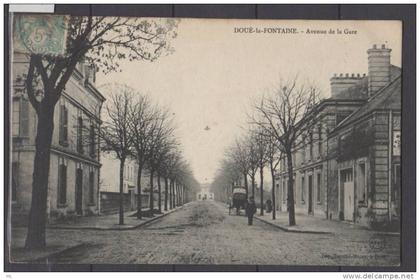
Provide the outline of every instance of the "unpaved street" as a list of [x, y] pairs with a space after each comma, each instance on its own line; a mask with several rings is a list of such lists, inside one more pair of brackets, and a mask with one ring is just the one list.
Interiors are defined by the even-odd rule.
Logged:
[[245, 216], [229, 216], [227, 208], [222, 204], [207, 201], [189, 203], [179, 210], [143, 228], [125, 231], [64, 230], [48, 229], [48, 238], [74, 240], [86, 243], [86, 245], [48, 260], [49, 262], [64, 263], [162, 264], [266, 264], [289, 265], [399, 265], [399, 237], [385, 236], [385, 246], [374, 251], [368, 242], [374, 233], [366, 231], [327, 235], [317, 234], [288, 233], [256, 220], [253, 226], [248, 226]]

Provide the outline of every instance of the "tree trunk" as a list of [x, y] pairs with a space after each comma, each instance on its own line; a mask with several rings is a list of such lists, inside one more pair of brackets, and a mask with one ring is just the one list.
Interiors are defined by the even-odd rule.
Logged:
[[173, 181], [172, 184], [172, 208], [175, 208], [175, 181]]
[[160, 179], [161, 179], [159, 172], [157, 175], [158, 192], [158, 210], [160, 214], [162, 212], [161, 201], [161, 183]]
[[150, 213], [153, 217], [154, 200], [154, 190], [153, 183], [154, 175], [154, 171], [151, 170], [150, 173], [150, 186], [149, 203]]
[[142, 166], [141, 168], [139, 164], [137, 176], [137, 219], [142, 219], [142, 205], [141, 188], [141, 184]]
[[251, 181], [252, 187], [252, 196], [255, 200], [255, 173], [253, 173], [251, 177], [252, 183]]
[[124, 172], [125, 158], [121, 158], [123, 159], [120, 159], [120, 172], [119, 185], [120, 183], [119, 190], [119, 224], [122, 225], [124, 224], [124, 189], [123, 180]]
[[185, 201], [185, 191], [184, 193], [185, 189], [185, 187], [186, 186], [182, 185], [181, 196], [181, 205], [184, 205]]
[[244, 174], [243, 172], [244, 180], [244, 184], [246, 191], [246, 197], [248, 200], [249, 195], [248, 186], [248, 179], [246, 171]]
[[179, 196], [178, 189], [178, 185], [175, 181], [174, 190], [175, 196], [175, 200], [174, 204], [176, 208], [178, 205], [178, 194]]
[[170, 209], [173, 209], [173, 198], [172, 200], [173, 194], [172, 187], [173, 181], [174, 180], [170, 179], [169, 184], [169, 205]]
[[292, 154], [290, 148], [287, 152], [286, 150], [287, 158], [288, 178], [288, 198], [289, 218], [289, 225], [292, 226], [296, 225], [295, 216], [295, 208], [293, 182], [294, 180], [293, 175], [293, 171]]
[[50, 150], [54, 125], [53, 119], [54, 111], [54, 105], [50, 109], [48, 104], [42, 105], [46, 107], [41, 107], [38, 114], [37, 132], [35, 145], [36, 145], [34, 162], [31, 209], [29, 215], [28, 229], [25, 247], [29, 249], [34, 249], [45, 248], [46, 244], [46, 236], [45, 236], [47, 217], [48, 180], [49, 179], [50, 157]]
[[275, 220], [276, 218], [276, 203], [275, 186], [275, 171], [272, 163], [270, 163], [270, 167], [272, 182], [272, 215], [272, 219]]
[[263, 190], [263, 181], [264, 177], [263, 176], [264, 168], [262, 164], [260, 166], [260, 204], [261, 202], [260, 215], [263, 216], [264, 214], [264, 209], [263, 205], [264, 201]]
[[168, 209], [168, 178], [165, 178], [165, 198], [164, 207], [164, 211], [167, 211]]
[[177, 193], [176, 200], [176, 206], [179, 206], [180, 204], [179, 193], [180, 195], [180, 188], [179, 184], [176, 184], [176, 195]]

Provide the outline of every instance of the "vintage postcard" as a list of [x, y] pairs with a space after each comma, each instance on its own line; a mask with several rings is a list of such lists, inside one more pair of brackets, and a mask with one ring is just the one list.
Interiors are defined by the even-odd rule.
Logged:
[[110, 17], [89, 17], [15, 13], [10, 18], [10, 177], [8, 189], [8, 255], [10, 264], [179, 264], [323, 266], [400, 266], [401, 172], [402, 26], [401, 21], [265, 20]]

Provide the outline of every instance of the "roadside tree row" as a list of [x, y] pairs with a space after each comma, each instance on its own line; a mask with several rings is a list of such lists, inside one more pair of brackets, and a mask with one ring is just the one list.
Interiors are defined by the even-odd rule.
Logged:
[[[296, 77], [290, 80], [281, 80], [269, 93], [253, 103], [252, 109], [248, 115], [248, 127], [227, 150], [224, 159], [212, 185], [214, 192], [225, 201], [230, 195], [234, 186], [241, 183], [246, 190], [247, 196], [255, 196], [256, 174], [259, 173], [260, 206], [260, 215], [264, 215], [264, 171], [267, 167], [271, 175], [271, 186], [272, 218], [276, 219], [276, 193], [275, 188], [276, 174], [282, 164], [287, 170], [288, 177], [287, 196], [287, 208], [289, 215], [289, 225], [295, 225], [294, 176], [294, 164], [292, 155], [294, 151], [306, 145], [316, 124], [316, 113], [320, 92], [317, 87], [307, 82], [303, 82]], [[249, 190], [249, 179], [251, 183], [251, 190]]]
[[[169, 110], [155, 103], [146, 95], [140, 93], [125, 85], [120, 84], [106, 85], [104, 89], [110, 97], [105, 107], [105, 112], [103, 124], [98, 130], [100, 144], [103, 151], [112, 155], [119, 161], [119, 191], [120, 195], [119, 208], [119, 224], [124, 224], [124, 193], [123, 182], [126, 160], [134, 160], [137, 165], [137, 218], [141, 220], [143, 216], [141, 195], [143, 191], [141, 180], [143, 172], [147, 169], [150, 181], [149, 200], [149, 210], [147, 215], [153, 215], [156, 205], [153, 197], [157, 187], [158, 200], [157, 211], [167, 210], [183, 204], [192, 199], [191, 193], [198, 189], [198, 184], [195, 180], [188, 164], [183, 157], [180, 145], [174, 134], [175, 126]], [[164, 205], [162, 205], [162, 192], [164, 196]]]

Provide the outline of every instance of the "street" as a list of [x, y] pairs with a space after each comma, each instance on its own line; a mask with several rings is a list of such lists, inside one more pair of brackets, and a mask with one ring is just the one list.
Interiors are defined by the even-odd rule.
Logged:
[[47, 261], [57, 263], [91, 263], [134, 264], [262, 264], [285, 265], [399, 265], [399, 237], [393, 236], [384, 236], [385, 246], [380, 248], [372, 248], [369, 242], [373, 233], [368, 231], [352, 232], [340, 234], [313, 234], [291, 233], [286, 232], [254, 219], [254, 226], [248, 226], [246, 218], [242, 211], [242, 216], [229, 215], [226, 205], [211, 201], [189, 203], [177, 211], [142, 228], [124, 231], [64, 230], [48, 229], [47, 240], [70, 240], [77, 241], [86, 245], [59, 255]]

